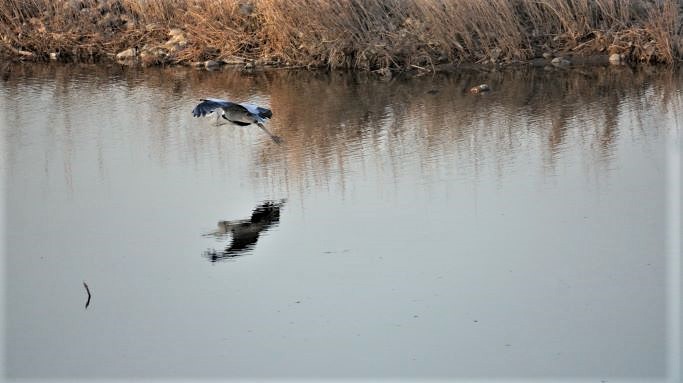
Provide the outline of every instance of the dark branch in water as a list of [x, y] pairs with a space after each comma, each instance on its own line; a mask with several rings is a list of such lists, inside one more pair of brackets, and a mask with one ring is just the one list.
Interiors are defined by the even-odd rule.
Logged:
[[88, 295], [87, 300], [85, 305], [85, 309], [87, 309], [90, 303], [91, 299], [91, 293], [89, 288], [86, 282], [84, 280], [83, 284], [85, 288]]

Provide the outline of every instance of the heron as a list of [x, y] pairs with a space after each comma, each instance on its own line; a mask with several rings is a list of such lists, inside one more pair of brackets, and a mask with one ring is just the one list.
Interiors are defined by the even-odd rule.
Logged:
[[280, 144], [283, 140], [278, 136], [273, 134], [264, 125], [266, 119], [270, 119], [273, 114], [271, 110], [253, 104], [243, 103], [237, 103], [225, 100], [212, 98], [198, 100], [201, 101], [192, 111], [193, 117], [202, 117], [212, 113], [216, 113], [216, 125], [221, 117], [226, 120], [236, 125], [245, 126], [255, 124], [271, 137], [275, 143]]

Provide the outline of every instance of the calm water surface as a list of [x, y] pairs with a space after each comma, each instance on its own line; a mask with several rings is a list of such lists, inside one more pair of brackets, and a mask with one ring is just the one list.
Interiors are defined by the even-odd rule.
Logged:
[[[5, 65], [0, 71], [0, 128], [5, 144], [0, 161], [5, 180], [5, 372], [8, 378], [334, 378], [561, 379], [658, 381], [666, 379], [668, 370], [667, 283], [667, 144], [680, 139], [682, 75], [670, 71], [598, 68], [564, 71], [538, 69], [499, 73], [470, 73], [383, 82], [357, 75], [278, 72], [208, 72], [185, 69], [133, 69], [84, 65]], [[201, 97], [220, 97], [271, 106], [275, 116], [267, 126], [286, 141], [279, 147], [256, 127], [215, 126], [213, 118], [194, 119], [189, 112]], [[469, 95], [464, 89], [485, 82], [494, 89], [486, 95]], [[87, 308], [84, 280], [93, 294]]]

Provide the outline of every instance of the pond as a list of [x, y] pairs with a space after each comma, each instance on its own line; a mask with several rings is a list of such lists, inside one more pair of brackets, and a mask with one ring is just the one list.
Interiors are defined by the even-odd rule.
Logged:
[[[679, 337], [680, 170], [679, 160], [683, 75], [667, 68], [592, 67], [568, 69], [530, 68], [498, 72], [477, 71], [385, 81], [361, 74], [278, 71], [199, 71], [187, 68], [132, 68], [79, 64], [4, 64], [0, 71], [0, 129], [4, 142], [1, 160], [5, 198], [4, 317], [5, 373], [8, 378], [61, 379], [333, 378], [344, 379], [569, 379], [593, 381], [678, 379]], [[274, 116], [266, 126], [285, 141], [279, 146], [255, 126], [216, 125], [216, 118], [192, 118], [191, 109], [204, 97], [226, 98], [271, 107]], [[492, 90], [472, 95], [466, 90], [486, 82]]]

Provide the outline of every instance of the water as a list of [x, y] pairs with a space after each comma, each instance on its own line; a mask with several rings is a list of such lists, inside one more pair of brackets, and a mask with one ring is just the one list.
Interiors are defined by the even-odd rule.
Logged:
[[[280, 72], [208, 72], [185, 69], [139, 69], [86, 65], [5, 65], [0, 72], [0, 128], [6, 144], [0, 161], [5, 177], [5, 373], [7, 378], [124, 378], [287, 378], [542, 379], [675, 381], [676, 323], [671, 322], [672, 289], [670, 219], [671, 152], [680, 142], [682, 77], [666, 69], [598, 68], [469, 73], [382, 82], [363, 75]], [[270, 106], [275, 114], [267, 126], [286, 141], [279, 147], [256, 127], [215, 126], [213, 118], [195, 119], [189, 114], [199, 98], [214, 96]], [[494, 91], [480, 95], [467, 94], [466, 88], [487, 82]], [[84, 281], [93, 295], [87, 308]]]

